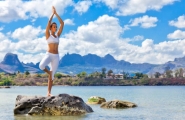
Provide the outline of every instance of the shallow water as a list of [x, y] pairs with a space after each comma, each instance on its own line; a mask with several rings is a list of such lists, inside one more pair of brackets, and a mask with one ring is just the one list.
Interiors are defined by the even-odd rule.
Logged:
[[123, 109], [104, 109], [100, 108], [100, 105], [90, 105], [94, 111], [93, 113], [89, 113], [85, 115], [79, 116], [40, 116], [18, 115], [14, 116], [13, 111], [17, 95], [39, 95], [46, 96], [47, 86], [25, 86], [23, 87], [12, 87], [9, 89], [0, 89], [0, 120], [44, 120], [92, 120], [109, 120], [107, 119], [114, 120], [185, 120], [185, 86], [53, 86], [52, 91], [52, 95], [57, 95], [61, 93], [65, 93], [78, 96], [82, 98], [86, 103], [89, 96], [99, 96], [103, 97], [108, 101], [115, 99], [124, 100], [135, 103], [139, 106], [135, 108]]

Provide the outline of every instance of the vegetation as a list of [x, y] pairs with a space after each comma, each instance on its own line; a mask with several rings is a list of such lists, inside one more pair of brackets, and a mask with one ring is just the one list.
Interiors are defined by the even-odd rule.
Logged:
[[102, 74], [101, 78], [105, 78], [106, 76], [106, 68], [102, 68]]
[[95, 98], [91, 98], [87, 100], [89, 101], [87, 102], [98, 102], [99, 100]]
[[[148, 75], [141, 73], [138, 72], [133, 76], [127, 72], [122, 71], [122, 74], [120, 74], [116, 75], [112, 70], [108, 70], [106, 73], [106, 68], [102, 68], [102, 72], [97, 72], [97, 71], [90, 74], [88, 74], [84, 71], [80, 73], [75, 76], [72, 76], [60, 73], [56, 73], [55, 76], [54, 85], [61, 85], [82, 86], [103, 86], [110, 85], [118, 86], [146, 85], [185, 85], [185, 79], [184, 74], [185, 70], [182, 68], [176, 69], [178, 70], [173, 71], [166, 67], [166, 71], [162, 74], [158, 72], [154, 73], [154, 78], [149, 78]], [[35, 73], [37, 74], [30, 74], [28, 70], [24, 73], [20, 73], [19, 70], [17, 73], [11, 74], [0, 73], [0, 86], [9, 86], [13, 85], [24, 86], [46, 86], [48, 82], [48, 75], [45, 73], [41, 74]], [[122, 77], [119, 76], [122, 75]]]

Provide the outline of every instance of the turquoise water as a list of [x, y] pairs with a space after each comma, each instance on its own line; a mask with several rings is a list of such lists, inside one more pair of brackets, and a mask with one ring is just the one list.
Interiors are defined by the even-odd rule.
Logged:
[[126, 100], [137, 104], [138, 106], [137, 108], [121, 109], [104, 109], [100, 108], [100, 105], [90, 105], [94, 111], [93, 113], [89, 113], [85, 115], [81, 116], [56, 116], [52, 117], [48, 116], [32, 116], [24, 115], [14, 116], [13, 112], [15, 101], [17, 95], [39, 95], [46, 96], [47, 86], [25, 86], [23, 87], [13, 87], [9, 89], [0, 89], [0, 120], [185, 120], [185, 86], [53, 86], [52, 90], [52, 94], [55, 95], [62, 93], [65, 93], [78, 96], [82, 98], [86, 103], [89, 96], [99, 96], [103, 97], [108, 101], [115, 99]]

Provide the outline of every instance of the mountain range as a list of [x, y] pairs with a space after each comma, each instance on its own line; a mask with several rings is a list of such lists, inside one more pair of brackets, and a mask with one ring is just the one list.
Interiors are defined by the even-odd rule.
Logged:
[[[101, 70], [104, 66], [108, 72], [109, 69], [112, 69], [114, 73], [128, 72], [132, 73], [136, 72], [140, 72], [150, 74], [157, 72], [163, 73], [166, 67], [170, 67], [170, 69], [183, 68], [185, 67], [185, 57], [179, 58], [175, 58], [174, 61], [169, 61], [163, 64], [159, 64], [139, 63], [132, 63], [122, 60], [119, 61], [115, 59], [112, 55], [108, 54], [103, 57], [98, 56], [94, 54], [88, 54], [84, 56], [82, 56], [78, 54], [71, 54], [67, 53], [61, 58], [59, 63], [58, 72], [62, 72], [68, 74], [76, 74], [86, 70], [87, 73], [91, 73], [97, 71], [101, 71]], [[0, 64], [0, 72], [13, 73], [18, 71], [23, 72], [28, 71], [31, 73], [42, 73], [43, 71], [39, 69], [39, 62], [35, 64], [33, 63], [26, 63], [20, 62], [17, 55], [12, 53], [7, 53], [4, 57], [3, 61]]]

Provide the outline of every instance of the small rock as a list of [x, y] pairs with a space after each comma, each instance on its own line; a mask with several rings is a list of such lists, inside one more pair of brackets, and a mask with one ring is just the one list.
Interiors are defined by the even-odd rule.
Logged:
[[103, 104], [101, 103], [106, 102], [105, 98], [100, 97], [96, 96], [91, 96], [88, 100], [88, 102], [86, 103], [91, 104]]
[[16, 99], [16, 104], [14, 110], [14, 114], [20, 114], [39, 115], [59, 115], [63, 116], [68, 115], [81, 115], [87, 113], [93, 112], [92, 108], [85, 103], [81, 98], [77, 96], [73, 96], [66, 94], [60, 94], [57, 96], [44, 97], [40, 96], [26, 96], [18, 95]]
[[114, 101], [110, 101], [108, 102], [102, 103], [100, 107], [103, 108], [130, 108], [137, 107], [137, 105], [133, 103], [126, 101], [116, 100], [112, 100]]

